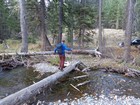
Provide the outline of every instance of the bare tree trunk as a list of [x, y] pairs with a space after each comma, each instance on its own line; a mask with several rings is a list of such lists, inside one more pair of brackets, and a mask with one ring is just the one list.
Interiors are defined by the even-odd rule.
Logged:
[[102, 27], [101, 18], [102, 14], [101, 16], [102, 8], [102, 0], [99, 0], [99, 34], [98, 38], [99, 42], [98, 40], [99, 44], [99, 50], [102, 54], [103, 50], [102, 41], [103, 40], [102, 37]]
[[63, 0], [59, 0], [59, 29], [58, 42], [59, 44], [62, 40], [62, 18], [63, 16], [62, 17], [63, 13], [62, 14], [63, 7], [62, 9], [63, 5]]
[[119, 27], [119, 18], [120, 14], [119, 9], [119, 4], [117, 4], [117, 10], [116, 23], [116, 29], [120, 28]]
[[45, 2], [44, 0], [41, 0], [40, 4], [41, 2], [40, 6], [41, 10], [40, 12], [41, 12], [40, 16], [41, 14], [40, 19], [40, 26], [41, 32], [40, 30], [41, 34], [41, 42], [42, 40], [41, 49], [43, 51], [50, 50], [51, 49], [51, 45], [49, 39], [48, 41], [47, 32], [47, 24], [45, 24], [46, 11], [44, 10], [46, 10], [45, 7], [46, 9]]
[[19, 0], [20, 10], [20, 24], [22, 37], [22, 41], [21, 52], [28, 52], [28, 37], [27, 28], [26, 15], [25, 1], [26, 0]]
[[78, 44], [79, 48], [81, 48], [81, 44], [82, 34], [81, 36], [82, 32], [82, 29], [80, 27], [79, 31]]
[[132, 25], [133, 21], [132, 23], [132, 17], [133, 5], [132, 0], [127, 0], [127, 6], [128, 4], [127, 8], [128, 12], [127, 10], [127, 19], [126, 24], [125, 37], [125, 43], [124, 56], [124, 61], [126, 62], [130, 61], [130, 56], [131, 46], [130, 46], [132, 31]]
[[71, 48], [73, 48], [73, 28], [70, 28], [70, 32], [71, 42]]
[[84, 39], [85, 31], [85, 27], [83, 27], [82, 30], [81, 43], [81, 44], [84, 48]]

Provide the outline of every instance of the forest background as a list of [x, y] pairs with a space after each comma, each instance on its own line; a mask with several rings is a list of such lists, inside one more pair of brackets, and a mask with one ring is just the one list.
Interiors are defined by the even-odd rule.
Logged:
[[[106, 49], [111, 46], [114, 47], [121, 41], [126, 41], [126, 48], [124, 48], [124, 55], [125, 61], [128, 61], [130, 57], [130, 40], [134, 38], [131, 37], [140, 37], [140, 31], [139, 33], [140, 23], [140, 0], [25, 0], [1, 0], [0, 3], [0, 42], [4, 44], [0, 44], [1, 52], [16, 52], [20, 51], [23, 52], [28, 52], [28, 50], [33, 51], [41, 51], [52, 50], [55, 46], [58, 43], [64, 38], [66, 39], [69, 46], [73, 48], [79, 48], [77, 49], [86, 48], [93, 49], [99, 47], [100, 52], [105, 47], [106, 43], [108, 43]], [[116, 33], [113, 35], [105, 36], [105, 29], [107, 28], [113, 30], [106, 30], [109, 32], [113, 31]], [[117, 34], [122, 31], [122, 38]], [[110, 37], [113, 39], [106, 40], [108, 36], [109, 39]], [[107, 42], [111, 40], [112, 40], [112, 43]], [[119, 41], [117, 40], [119, 37]], [[114, 46], [113, 41], [115, 44]], [[98, 31], [99, 28], [99, 33]]]

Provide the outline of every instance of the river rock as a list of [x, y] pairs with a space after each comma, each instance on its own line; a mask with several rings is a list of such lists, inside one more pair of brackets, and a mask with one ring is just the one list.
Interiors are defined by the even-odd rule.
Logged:
[[32, 66], [35, 70], [36, 71], [41, 72], [39, 73], [44, 73], [49, 72], [54, 73], [60, 70], [58, 70], [58, 67], [54, 66], [50, 65], [52, 64], [44, 63], [39, 63], [37, 64], [36, 64]]

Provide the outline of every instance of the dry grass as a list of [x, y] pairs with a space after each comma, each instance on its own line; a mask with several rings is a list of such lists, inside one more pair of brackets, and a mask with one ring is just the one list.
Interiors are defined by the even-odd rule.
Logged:
[[[104, 67], [107, 66], [121, 67], [126, 66], [135, 68], [139, 69], [140, 63], [140, 51], [134, 47], [131, 47], [132, 51], [131, 49], [132, 60], [133, 59], [135, 60], [133, 64], [132, 63], [126, 64], [125, 64], [122, 62], [123, 52], [124, 49], [119, 47], [118, 44], [124, 40], [124, 32], [123, 30], [109, 29], [104, 29], [103, 34], [106, 40], [106, 54], [108, 57], [103, 59], [95, 58], [94, 58], [90, 56], [74, 56], [73, 59], [79, 59], [86, 63], [88, 65], [92, 66], [96, 65], [100, 65]], [[0, 52], [16, 52], [20, 51], [21, 46], [21, 42], [16, 40], [8, 40], [7, 42], [10, 48], [8, 49], [4, 49], [2, 45], [1, 43], [0, 45]], [[38, 41], [36, 44], [29, 44], [29, 51], [40, 51], [40, 45]], [[90, 43], [90, 48], [91, 48], [95, 49], [93, 48], [97, 47], [96, 44], [96, 42], [98, 38], [98, 32], [99, 31], [95, 30], [97, 34], [93, 36], [94, 42], [92, 43]]]
[[[21, 41], [15, 40], [7, 40], [7, 44], [9, 47], [10, 48], [6, 48], [2, 45], [4, 44], [0, 44], [0, 53], [5, 52], [20, 52], [21, 46]], [[35, 44], [29, 43], [28, 49], [30, 50], [28, 51], [40, 51], [41, 46], [39, 42], [38, 42]]]
[[[140, 53], [139, 55], [140, 51], [137, 48], [133, 47], [131, 47], [131, 54], [132, 60], [131, 62], [126, 64], [126, 63], [123, 62], [122, 57], [123, 59], [124, 48], [121, 48], [117, 45], [121, 42], [124, 41], [124, 32], [123, 30], [109, 29], [104, 29], [103, 34], [104, 38], [105, 36], [106, 42], [106, 44], [105, 55], [108, 57], [103, 59], [88, 57], [85, 59], [83, 57], [83, 62], [87, 62], [87, 64], [87, 65], [92, 66], [100, 65], [102, 67], [108, 67], [119, 68], [128, 67], [136, 69], [139, 69], [140, 71]], [[99, 31], [95, 30], [97, 34], [97, 35], [93, 36], [93, 38], [97, 40], [98, 39], [98, 32]], [[91, 44], [91, 48], [93, 47], [94, 49], [94, 45]], [[78, 58], [81, 59], [81, 58], [82, 57]], [[87, 59], [87, 61], [85, 60]], [[95, 40], [94, 41], [95, 43]], [[133, 61], [134, 60], [136, 61]]]

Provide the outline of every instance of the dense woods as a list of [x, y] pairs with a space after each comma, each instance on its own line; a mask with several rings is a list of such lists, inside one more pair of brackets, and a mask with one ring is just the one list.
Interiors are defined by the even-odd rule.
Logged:
[[[87, 43], [92, 42], [94, 38], [89, 37], [91, 36], [98, 35], [98, 39], [92, 44], [97, 48], [98, 48], [100, 52], [104, 53], [106, 49], [105, 47], [106, 39], [103, 33], [104, 28], [117, 29], [123, 29], [125, 32], [125, 39], [122, 39], [126, 45], [124, 51], [124, 61], [128, 62], [130, 57], [131, 48], [130, 47], [130, 43], [133, 37], [133, 36], [138, 37], [140, 36], [139, 28], [140, 26], [140, 8], [139, 10], [140, 5], [140, 1], [136, 0], [78, 0], [39, 0], [41, 1], [35, 0], [0, 0], [0, 21], [1, 19], [0, 26], [0, 42], [6, 44], [6, 39], [12, 39], [16, 40], [21, 41], [21, 45], [19, 47], [21, 52], [28, 52], [29, 43], [34, 43], [34, 44], [39, 42], [40, 50], [43, 51], [52, 50], [57, 43], [61, 42], [62, 39], [66, 39], [69, 44], [72, 48], [76, 46], [74, 46], [75, 40], [78, 48], [82, 48]], [[95, 29], [99, 29], [98, 33], [94, 31]]]

